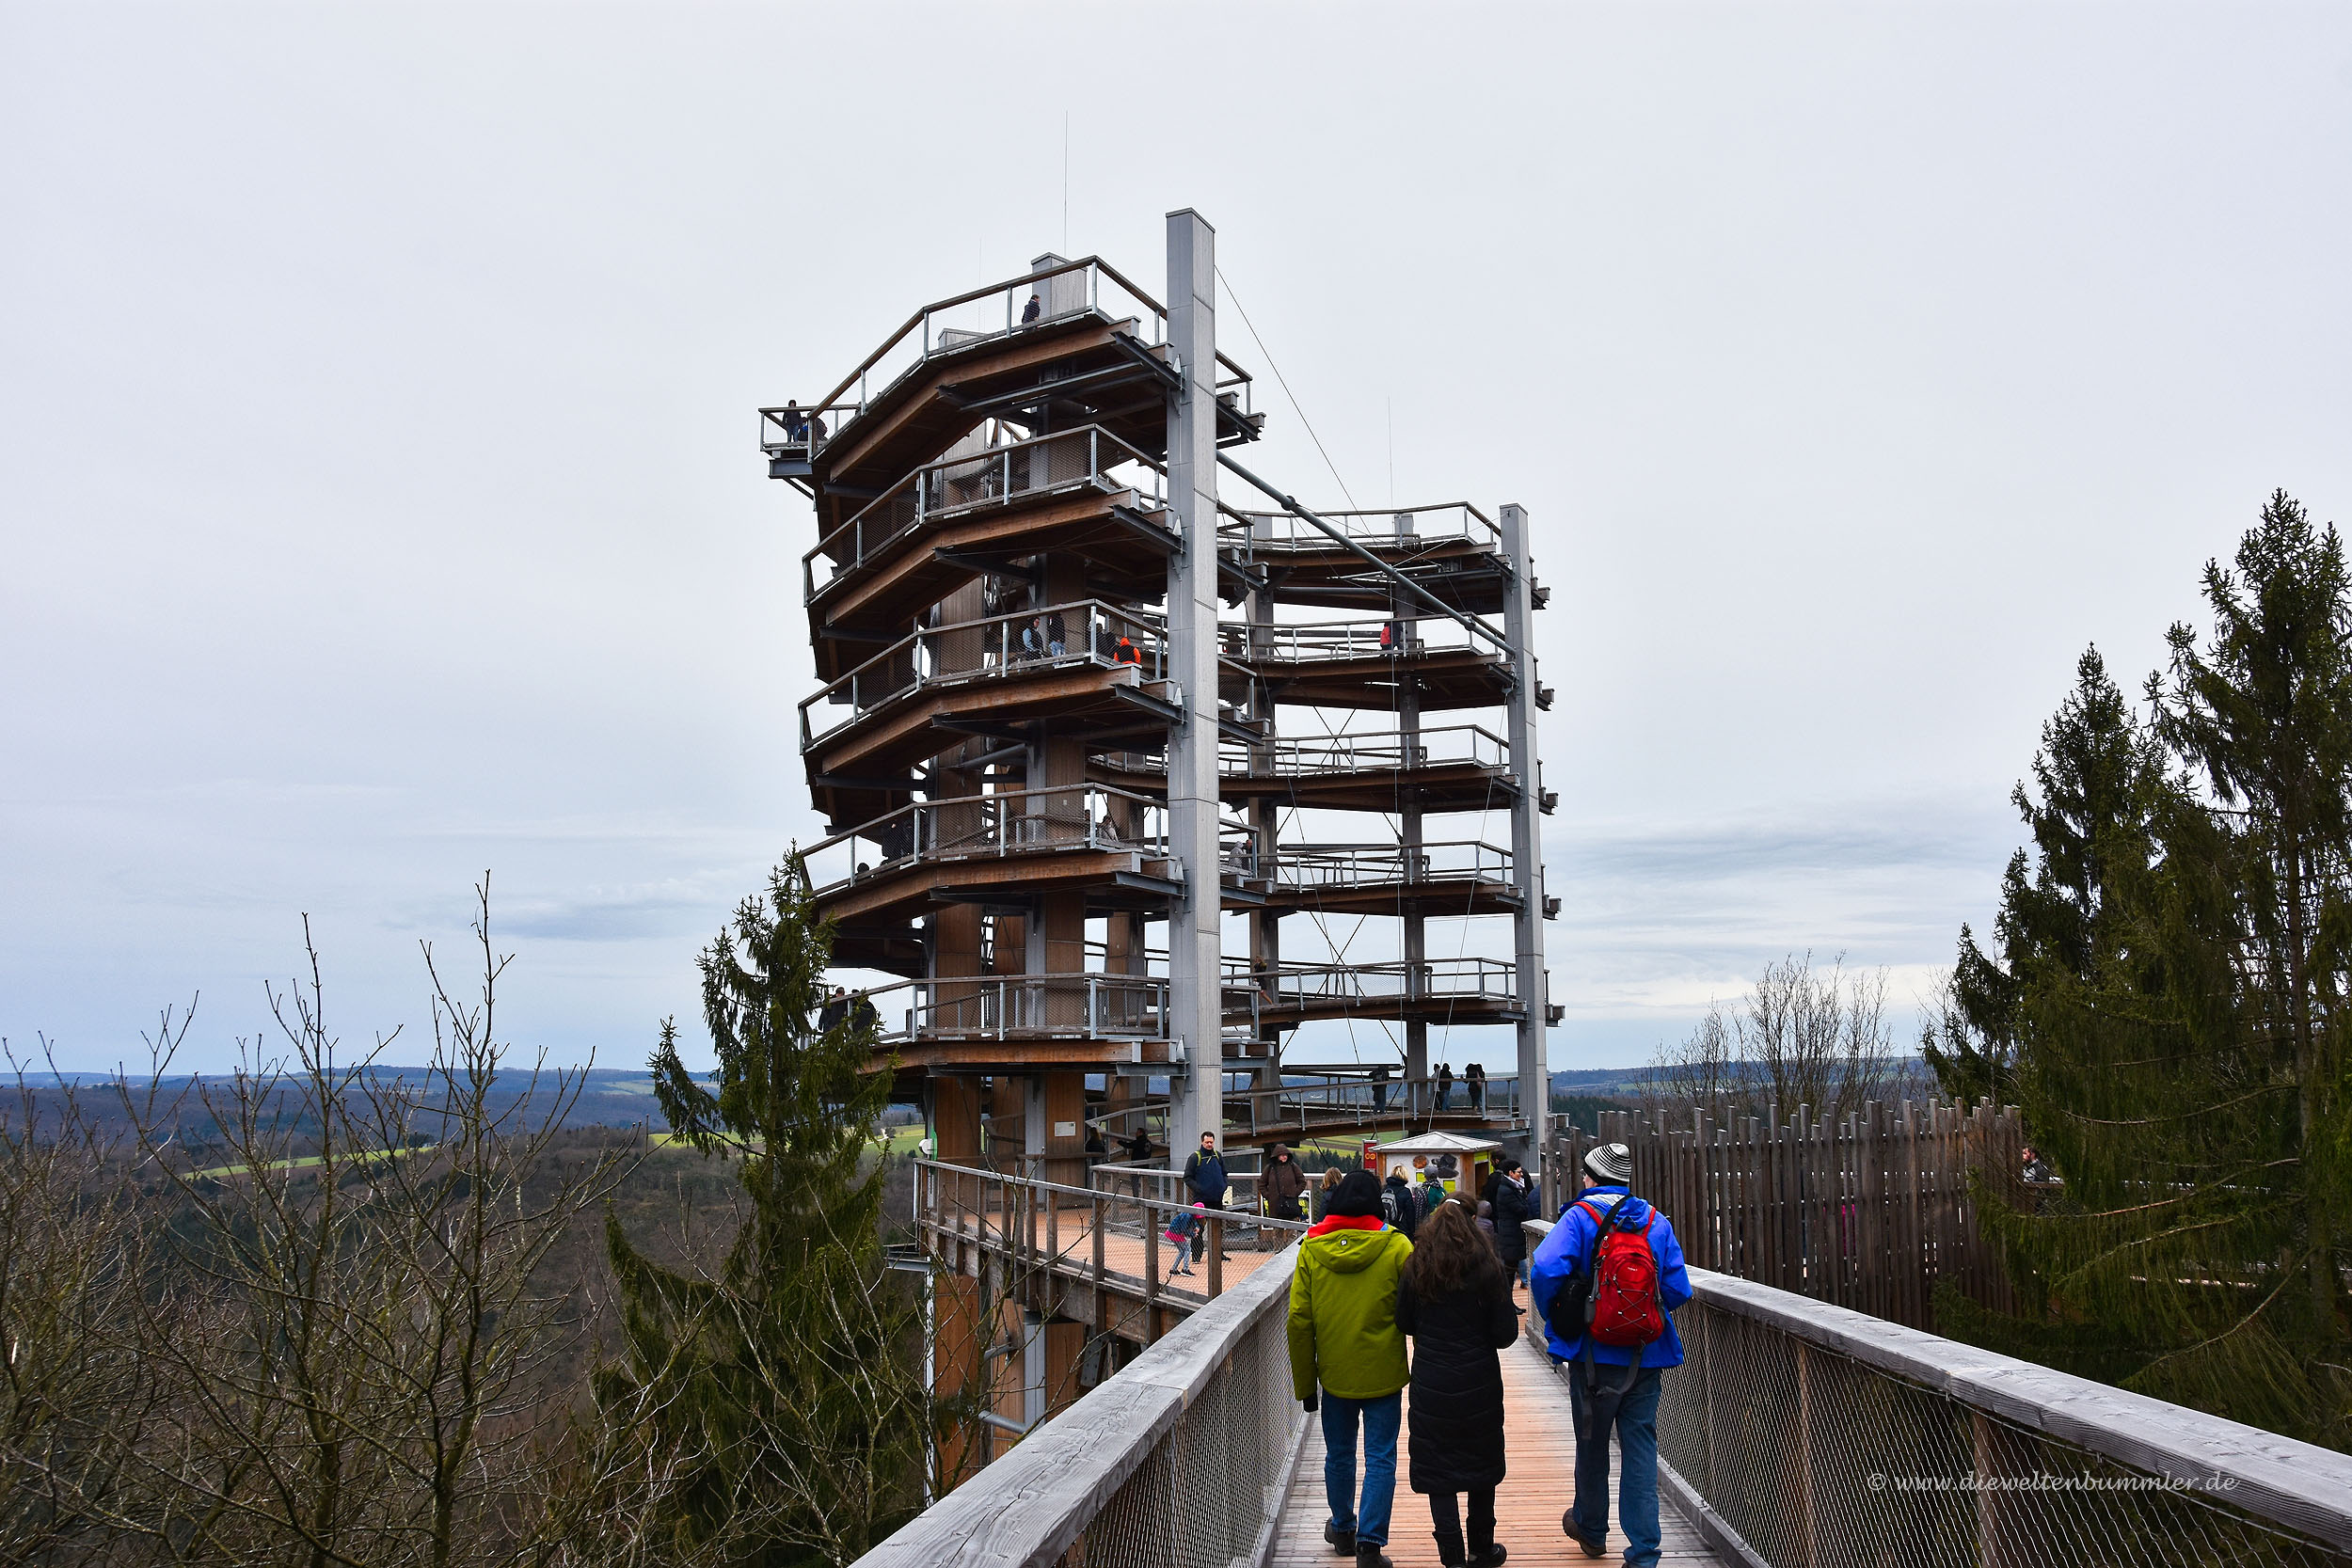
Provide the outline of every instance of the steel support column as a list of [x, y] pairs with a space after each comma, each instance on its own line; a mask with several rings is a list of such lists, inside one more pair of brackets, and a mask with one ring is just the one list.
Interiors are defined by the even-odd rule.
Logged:
[[1501, 508], [1501, 531], [1511, 572], [1504, 606], [1505, 633], [1514, 674], [1507, 708], [1511, 766], [1518, 784], [1512, 813], [1513, 878], [1519, 903], [1514, 918], [1517, 1000], [1521, 1013], [1516, 1028], [1518, 1101], [1528, 1131], [1527, 1159], [1533, 1165], [1541, 1160], [1549, 1110], [1547, 1055], [1548, 986], [1543, 945], [1544, 895], [1540, 819], [1540, 785], [1535, 721], [1538, 682], [1533, 649], [1533, 578], [1526, 511], [1516, 503]]
[[[1395, 712], [1402, 770], [1409, 780], [1422, 733], [1419, 679], [1413, 672], [1414, 650], [1419, 639], [1420, 608], [1410, 596], [1391, 594], [1391, 651], [1398, 693]], [[1434, 1109], [1427, 1021], [1416, 1015], [1406, 1022], [1404, 1074], [1407, 1082], [1408, 1120], [1428, 1116]], [[1418, 1013], [1427, 978], [1425, 915], [1415, 892], [1403, 917], [1402, 948], [1406, 969], [1406, 994], [1410, 1010]], [[1401, 879], [1409, 886], [1422, 877], [1424, 851], [1423, 811], [1419, 790], [1407, 784], [1398, 800]], [[1407, 512], [1393, 515], [1393, 531], [1400, 542], [1412, 537], [1413, 516]]]
[[1172, 1164], [1182, 1165], [1204, 1131], [1222, 1132], [1218, 726], [1215, 277], [1214, 229], [1189, 208], [1168, 215], [1167, 337], [1181, 368], [1182, 386], [1168, 406], [1167, 470], [1169, 502], [1182, 533], [1183, 547], [1169, 556], [1167, 599], [1168, 673], [1184, 720], [1170, 729], [1168, 811], [1172, 852], [1181, 863], [1184, 893], [1171, 907], [1169, 923], [1170, 1039], [1182, 1041], [1185, 1063], [1171, 1072], [1167, 1146]]

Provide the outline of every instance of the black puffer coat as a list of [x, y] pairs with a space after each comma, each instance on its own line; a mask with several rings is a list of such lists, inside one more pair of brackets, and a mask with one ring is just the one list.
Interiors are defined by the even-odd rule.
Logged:
[[1514, 1266], [1525, 1256], [1527, 1243], [1523, 1224], [1530, 1216], [1531, 1195], [1511, 1180], [1503, 1180], [1493, 1184], [1491, 1201], [1498, 1250], [1505, 1264]]
[[1497, 1350], [1510, 1346], [1520, 1331], [1506, 1278], [1498, 1269], [1484, 1283], [1426, 1302], [1418, 1300], [1409, 1283], [1400, 1285], [1395, 1307], [1397, 1326], [1413, 1340], [1408, 1441], [1411, 1488], [1418, 1493], [1456, 1493], [1499, 1486], [1505, 1476], [1503, 1384]]

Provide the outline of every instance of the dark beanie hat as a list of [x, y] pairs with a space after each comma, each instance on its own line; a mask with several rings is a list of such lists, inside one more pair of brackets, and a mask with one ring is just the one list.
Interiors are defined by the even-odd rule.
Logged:
[[1344, 1177], [1328, 1205], [1327, 1213], [1345, 1217], [1365, 1217], [1377, 1213], [1380, 1201], [1380, 1184], [1376, 1177], [1369, 1170], [1358, 1169]]

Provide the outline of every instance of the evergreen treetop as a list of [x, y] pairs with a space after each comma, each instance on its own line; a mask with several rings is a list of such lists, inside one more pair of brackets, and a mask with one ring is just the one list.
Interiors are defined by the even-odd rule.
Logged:
[[2138, 721], [2089, 654], [2035, 760], [2036, 793], [2018, 792], [2036, 854], [2015, 856], [2003, 881], [1998, 964], [1978, 953], [1966, 931], [1935, 1065], [1950, 1088], [2009, 1048], [2018, 1097], [2038, 1147], [2066, 1183], [2062, 1196], [2031, 1212], [1990, 1207], [2027, 1310], [2001, 1321], [1950, 1301], [1947, 1330], [2269, 1429], [2341, 1446], [2352, 1435], [2352, 1337], [2344, 1321], [2346, 1092], [2336, 1022], [2344, 994], [2352, 907], [2352, 591], [2339, 541], [2283, 495], [2273, 496], [2229, 569], [2208, 564], [2203, 586], [2215, 625], [2209, 640], [2174, 626], [2169, 671], [2149, 679], [2149, 719]]
[[748, 1210], [720, 1269], [708, 1277], [656, 1264], [608, 1217], [608, 1249], [622, 1289], [625, 1356], [597, 1381], [606, 1431], [602, 1474], [614, 1478], [629, 1556], [644, 1561], [720, 1563], [755, 1568], [849, 1562], [920, 1508], [934, 1413], [920, 1375], [921, 1297], [887, 1269], [878, 1228], [884, 1163], [874, 1143], [893, 1079], [890, 1063], [877, 1060], [870, 1009], [823, 1010], [822, 985], [833, 932], [815, 918], [806, 870], [797, 856], [773, 872], [765, 896], [749, 898], [699, 958], [705, 1017], [718, 1061], [715, 1089], [695, 1079], [679, 1057], [675, 1022], [664, 1022], [651, 1066], [657, 1098], [677, 1136], [706, 1153], [738, 1161]]

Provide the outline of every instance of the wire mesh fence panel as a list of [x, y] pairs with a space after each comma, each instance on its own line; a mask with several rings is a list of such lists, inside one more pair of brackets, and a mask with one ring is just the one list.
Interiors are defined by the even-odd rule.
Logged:
[[1664, 1379], [1658, 1422], [1661, 1456], [1772, 1568], [2315, 1568], [2352, 1565], [2350, 1555], [2257, 1517], [2192, 1484], [2217, 1478], [2158, 1475], [2029, 1428], [1752, 1318], [1694, 1301], [1677, 1315], [1688, 1360]]
[[1105, 1503], [1062, 1561], [1066, 1568], [1224, 1568], [1237, 1561], [1254, 1561], [1258, 1544], [1285, 1501], [1288, 1465], [1304, 1417], [1290, 1389], [1283, 1312], [1261, 1311], [1169, 1431]]

